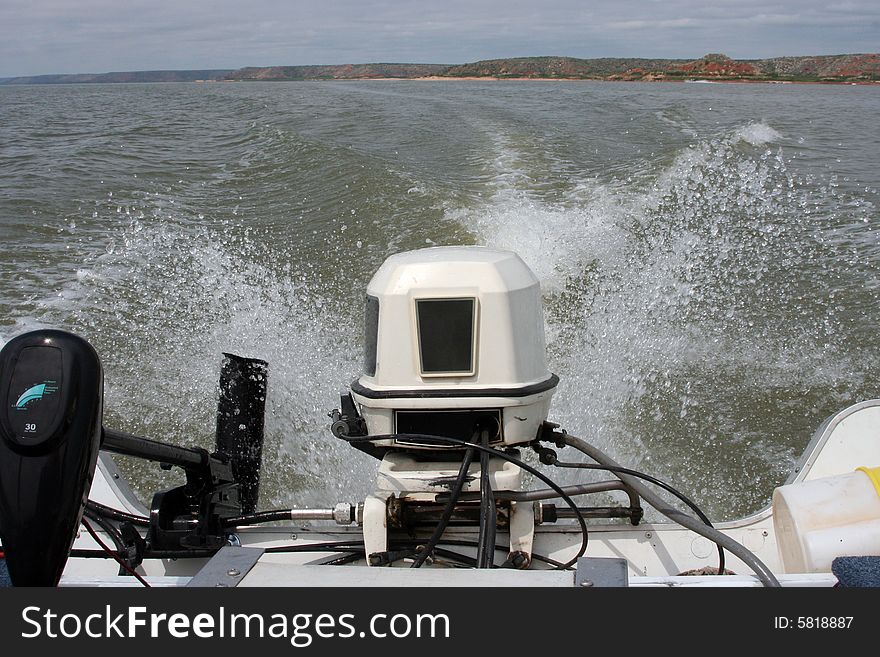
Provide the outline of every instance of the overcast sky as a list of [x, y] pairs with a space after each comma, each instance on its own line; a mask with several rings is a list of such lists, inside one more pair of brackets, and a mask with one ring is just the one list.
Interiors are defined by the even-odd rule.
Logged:
[[737, 58], [880, 52], [880, 1], [871, 0], [395, 0], [0, 0], [0, 77], [36, 74], [171, 69], [235, 68], [250, 66], [391, 62], [462, 63], [483, 59], [518, 56], [563, 55], [578, 57], [665, 57], [694, 59], [715, 51]]

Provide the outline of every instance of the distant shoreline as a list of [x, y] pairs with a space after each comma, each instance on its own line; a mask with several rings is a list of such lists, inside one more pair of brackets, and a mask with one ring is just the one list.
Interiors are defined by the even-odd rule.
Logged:
[[634, 83], [655, 84], [698, 84], [789, 85], [856, 86], [880, 86], [880, 80], [783, 80], [761, 79], [680, 79], [630, 80], [594, 78], [562, 77], [450, 76], [394, 77], [381, 77], [309, 78], [274, 79], [269, 80], [249, 79], [205, 79], [183, 80], [157, 80], [106, 82], [90, 81], [42, 82], [7, 82], [0, 78], [0, 86], [65, 86], [121, 84], [213, 84], [307, 82], [313, 83], [332, 82], [387, 82], [391, 81], [408, 82], [518, 82], [550, 83], [548, 82], [630, 84]]
[[834, 81], [828, 80], [818, 81], [800, 80], [796, 81], [782, 80], [749, 80], [721, 79], [717, 80], [695, 79], [631, 80], [613, 80], [593, 78], [537, 77], [446, 76], [425, 76], [423, 77], [379, 77], [320, 79], [258, 80], [200, 80], [201, 83], [304, 82], [369, 82], [373, 81], [430, 82], [436, 81], [449, 82], [534, 82], [538, 83], [557, 82], [580, 83], [591, 82], [621, 84], [643, 83], [650, 84], [659, 83], [682, 84], [756, 84], [779, 85], [820, 85], [843, 86], [880, 86], [880, 80], [858, 81]]
[[[880, 84], [880, 80], [852, 81], [820, 80], [813, 81], [807, 80], [747, 80], [727, 79], [709, 80], [700, 78], [694, 79], [631, 80], [617, 80], [582, 78], [540, 77], [499, 77], [481, 76], [463, 77], [441, 76], [427, 76], [419, 78], [369, 78], [373, 80], [443, 81], [480, 81], [503, 82], [507, 81], [518, 82], [582, 82], [627, 83], [639, 82], [648, 83], [667, 83], [682, 84], [691, 83], [714, 84], [732, 84], [813, 85], [875, 86]], [[364, 79], [350, 81], [363, 81], [368, 79]]]
[[584, 83], [588, 82], [629, 84], [634, 83], [660, 83], [683, 84], [699, 83], [706, 84], [738, 84], [797, 85], [854, 86], [880, 86], [880, 80], [821, 80], [721, 79], [712, 80], [700, 79], [623, 80], [595, 78], [535, 77], [460, 76], [426, 76], [422, 77], [373, 77], [351, 78], [300, 78], [267, 80], [249, 79], [227, 80], [205, 80], [197, 81], [202, 83], [305, 82], [362, 82], [381, 81], [426, 82], [440, 81], [445, 82], [531, 82], [542, 83], [553, 82]]
[[696, 60], [674, 59], [620, 58], [527, 57], [486, 60], [461, 65], [392, 63], [251, 67], [235, 69], [172, 70], [26, 76], [0, 79], [0, 85], [175, 82], [342, 80], [400, 80], [533, 81], [599, 81], [688, 82], [871, 85], [880, 83], [880, 53], [783, 57], [755, 60], [735, 60], [717, 52]]

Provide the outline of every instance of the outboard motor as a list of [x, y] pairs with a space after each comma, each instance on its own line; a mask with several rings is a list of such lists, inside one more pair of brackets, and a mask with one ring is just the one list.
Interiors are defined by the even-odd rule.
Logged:
[[38, 330], [15, 337], [0, 350], [0, 461], [0, 533], [11, 580], [14, 586], [55, 586], [60, 579], [86, 503], [101, 441], [103, 374], [99, 357], [90, 344], [78, 336], [60, 330]]
[[[510, 563], [523, 568], [530, 562], [535, 520], [532, 504], [495, 503], [494, 491], [520, 491], [523, 481], [520, 467], [489, 452], [491, 448], [511, 451], [536, 439], [547, 417], [558, 379], [547, 367], [540, 281], [515, 253], [474, 246], [424, 249], [390, 256], [370, 280], [365, 301], [365, 370], [342, 397], [340, 409], [331, 413], [333, 434], [381, 460], [376, 491], [365, 500], [363, 511], [364, 541], [371, 565], [384, 565], [395, 556], [387, 551], [387, 528], [394, 527], [412, 531], [421, 523], [438, 521], [437, 526], [454, 521], [455, 512], [479, 514], [482, 551], [478, 551], [478, 563], [491, 563], [496, 525], [510, 533]], [[471, 464], [461, 442], [481, 443], [485, 450]], [[481, 497], [476, 503], [456, 505], [454, 490]]]

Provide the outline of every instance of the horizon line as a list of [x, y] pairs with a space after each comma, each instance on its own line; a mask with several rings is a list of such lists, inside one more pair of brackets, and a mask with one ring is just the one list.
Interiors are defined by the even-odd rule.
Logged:
[[[155, 68], [120, 70], [99, 72], [41, 73], [34, 74], [0, 75], [0, 80], [10, 80], [20, 78], [31, 78], [61, 76], [94, 75], [106, 75], [130, 73], [174, 73], [198, 71], [211, 72], [230, 72], [253, 68], [289, 68], [385, 65], [411, 65], [452, 67], [485, 62], [506, 60], [555, 58], [587, 61], [594, 60], [656, 60], [679, 61], [697, 61], [713, 55], [723, 55], [723, 53], [707, 53], [697, 58], [678, 57], [612, 56], [590, 57], [577, 57], [569, 55], [521, 55], [509, 57], [497, 57], [454, 63], [387, 61], [353, 62], [313, 64], [287, 64], [249, 65], [232, 68], [223, 67], [217, 68]], [[812, 55], [782, 55], [770, 57], [741, 58], [729, 57], [732, 61], [761, 61], [790, 58], [820, 58], [852, 56], [880, 55], [876, 52], [865, 52], [861, 53], [843, 53]]]

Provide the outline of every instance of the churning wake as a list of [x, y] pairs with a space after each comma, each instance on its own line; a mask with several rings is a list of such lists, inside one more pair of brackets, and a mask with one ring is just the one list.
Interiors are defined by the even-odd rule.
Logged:
[[[95, 344], [104, 362], [107, 426], [181, 444], [211, 447], [221, 353], [267, 359], [270, 367], [262, 506], [316, 506], [361, 499], [375, 484], [375, 462], [331, 437], [327, 413], [360, 370], [363, 290], [373, 271], [393, 252], [438, 244], [482, 244], [517, 252], [542, 280], [550, 366], [561, 378], [550, 418], [632, 466], [668, 480], [700, 502], [713, 518], [744, 514], [765, 504], [825, 415], [876, 392], [880, 253], [872, 195], [837, 180], [835, 171], [808, 171], [799, 160], [805, 149], [787, 125], [770, 119], [716, 122], [690, 94], [726, 94], [732, 90], [589, 86], [472, 88], [464, 85], [394, 87], [393, 97], [374, 85], [263, 85], [167, 90], [168, 96], [217, 113], [207, 122], [182, 109], [164, 130], [156, 130], [156, 117], [168, 112], [149, 97], [104, 114], [109, 127], [61, 152], [65, 202], [22, 220], [22, 235], [46, 242], [35, 264], [7, 286], [3, 302], [14, 308], [3, 337], [43, 325], [73, 329]], [[122, 464], [144, 499], [174, 476], [148, 463]], [[625, 136], [639, 116], [647, 127]], [[91, 119], [88, 102], [82, 101], [85, 126]], [[46, 286], [47, 273], [63, 283]]]
[[[468, 218], [463, 210], [452, 210], [477, 235], [477, 242], [518, 252], [542, 280], [546, 298], [546, 319], [553, 370], [562, 377], [552, 416], [571, 432], [595, 441], [625, 462], [684, 486], [717, 514], [744, 513], [765, 504], [774, 485], [780, 484], [821, 419], [862, 390], [869, 372], [877, 369], [877, 354], [851, 354], [847, 348], [850, 317], [864, 290], [845, 302], [839, 289], [856, 271], [847, 245], [833, 242], [837, 222], [860, 221], [871, 208], [853, 206], [851, 216], [829, 217], [819, 209], [827, 206], [829, 191], [807, 183], [789, 170], [779, 132], [765, 123], [752, 123], [680, 150], [645, 184], [633, 185], [624, 180], [572, 180], [569, 198], [549, 201], [534, 192], [525, 171], [499, 171], [491, 200]], [[505, 144], [492, 166], [517, 167], [517, 159]]]

